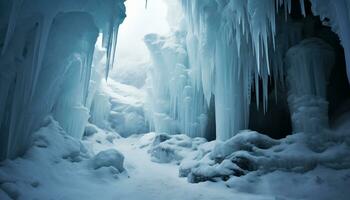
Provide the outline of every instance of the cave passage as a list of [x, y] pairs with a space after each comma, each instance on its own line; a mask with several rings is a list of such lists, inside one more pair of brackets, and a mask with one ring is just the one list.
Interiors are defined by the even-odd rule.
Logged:
[[58, 1], [36, 0], [2, 0], [0, 4], [0, 200], [45, 199], [130, 200], [218, 200], [278, 200], [308, 199], [313, 200], [347, 200], [350, 195], [350, 161], [350, 3], [346, 0], [240, 0], [144, 0], [62, 0]]

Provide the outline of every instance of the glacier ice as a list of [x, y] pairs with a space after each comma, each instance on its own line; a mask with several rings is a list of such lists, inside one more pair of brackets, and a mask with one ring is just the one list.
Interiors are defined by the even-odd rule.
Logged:
[[156, 132], [177, 133], [185, 133], [192, 137], [205, 137], [205, 127], [207, 119], [207, 107], [200, 89], [199, 90], [189, 78], [191, 72], [187, 66], [187, 53], [184, 42], [184, 35], [181, 31], [167, 37], [162, 37], [155, 34], [150, 34], [145, 36], [145, 41], [150, 51], [153, 62], [153, 68], [150, 72], [147, 85], [148, 89], [148, 94], [146, 108], [146, 112], [152, 129], [156, 130]]
[[[106, 69], [103, 70], [108, 74], [109, 66], [113, 64], [116, 39], [118, 27], [125, 17], [124, 0], [112, 1], [91, 0], [59, 1], [55, 2], [39, 0], [34, 1], [20, 0], [15, 0], [1, 6], [1, 12], [8, 13], [7, 21], [1, 21], [1, 28], [6, 30], [5, 34], [1, 36], [4, 42], [1, 48], [0, 69], [0, 87], [1, 93], [0, 106], [1, 148], [1, 158], [14, 157], [22, 153], [28, 145], [28, 139], [31, 133], [39, 127], [42, 120], [46, 115], [51, 114], [58, 120], [67, 133], [77, 138], [81, 137], [84, 131], [84, 127], [89, 117], [89, 108], [87, 102], [91, 77], [91, 69], [96, 40], [99, 32], [103, 35], [103, 48], [107, 49]], [[10, 14], [5, 10], [11, 10]]]
[[[208, 112], [211, 102], [215, 102], [216, 138], [222, 140], [226, 140], [241, 130], [247, 128], [249, 121], [249, 108], [251, 100], [252, 87], [256, 88], [256, 99], [263, 93], [263, 105], [260, 105], [258, 99], [256, 106], [267, 110], [269, 79], [274, 76], [275, 85], [284, 81], [283, 62], [284, 54], [289, 48], [301, 40], [302, 29], [297, 23], [280, 16], [276, 10], [276, 3], [281, 6], [283, 1], [266, 0], [262, 1], [195, 1], [183, 0], [179, 11], [170, 13], [177, 18], [170, 23], [178, 23], [178, 33], [171, 37], [160, 37], [156, 35], [148, 35], [145, 39], [152, 55], [154, 67], [151, 72], [150, 81], [152, 82], [151, 101], [149, 108], [154, 115], [149, 117], [157, 132], [178, 132], [185, 133], [191, 136], [202, 136], [206, 137], [208, 120]], [[285, 14], [291, 11], [291, 1], [285, 1]], [[196, 124], [203, 128], [197, 130], [192, 128]], [[185, 39], [175, 39], [181, 33]], [[191, 108], [191, 118], [185, 113]], [[183, 20], [178, 20], [181, 12], [183, 12]], [[174, 43], [181, 46], [184, 51], [180, 50]], [[174, 55], [168, 55], [172, 51], [178, 52]], [[289, 28], [289, 24], [296, 24], [296, 26]], [[174, 65], [174, 61], [178, 62], [182, 65]], [[263, 86], [261, 90], [259, 84], [261, 80]], [[185, 96], [178, 95], [182, 92], [186, 94]], [[186, 122], [191, 121], [187, 126]], [[196, 102], [193, 106], [192, 102]]]

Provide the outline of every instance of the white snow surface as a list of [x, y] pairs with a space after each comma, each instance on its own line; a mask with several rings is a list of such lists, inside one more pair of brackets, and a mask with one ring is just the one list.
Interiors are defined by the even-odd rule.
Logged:
[[[155, 142], [156, 134], [135, 135], [128, 138], [122, 138], [117, 133], [103, 130], [96, 127], [97, 133], [85, 138], [82, 142], [66, 134], [56, 121], [52, 118], [47, 118], [42, 128], [33, 135], [31, 148], [22, 156], [14, 160], [6, 160], [0, 164], [0, 199], [57, 199], [74, 200], [79, 199], [94, 200], [98, 199], [109, 200], [153, 200], [157, 199], [180, 200], [213, 200], [217, 199], [224, 200], [241, 199], [254, 200], [264, 199], [268, 200], [283, 199], [346, 199], [348, 195], [346, 188], [350, 183], [350, 169], [334, 170], [320, 166], [306, 173], [275, 171], [264, 175], [254, 172], [242, 177], [233, 177], [226, 182], [221, 181], [215, 182], [204, 182], [196, 184], [189, 184], [185, 178], [180, 178], [178, 174], [178, 166], [174, 163], [159, 163], [151, 161], [151, 157], [147, 152]], [[175, 135], [167, 142], [172, 141], [177, 148], [184, 147], [184, 142], [192, 142], [191, 146], [200, 149], [208, 151], [215, 146], [215, 142], [204, 143], [198, 139], [185, 139], [185, 135]], [[125, 170], [121, 173], [113, 165], [105, 164], [97, 169], [93, 167], [97, 156], [102, 153], [109, 156], [103, 156], [104, 162], [118, 160], [114, 158], [115, 151], [119, 155], [123, 154], [125, 158], [123, 166]], [[252, 141], [260, 139], [257, 135], [253, 133]], [[247, 137], [240, 138], [243, 140], [251, 140]], [[182, 142], [175, 143], [180, 137]]]
[[[74, 200], [78, 199], [95, 200], [99, 199], [108, 200], [145, 200], [164, 199], [175, 200], [184, 199], [189, 200], [196, 199], [209, 200], [218, 199], [227, 200], [235, 198], [242, 199], [272, 199], [265, 196], [238, 193], [231, 189], [226, 188], [223, 184], [210, 183], [190, 184], [184, 179], [178, 177], [177, 166], [172, 164], [162, 164], [151, 162], [150, 158], [145, 149], [138, 146], [140, 136], [135, 136], [124, 139], [120, 137], [115, 133], [98, 129], [98, 133], [88, 138], [82, 143], [66, 134], [56, 121], [50, 118], [45, 126], [33, 135], [33, 144], [26, 154], [14, 160], [6, 160], [0, 164], [0, 199], [4, 200], [11, 199], [57, 199]], [[96, 170], [91, 166], [92, 156], [106, 150], [114, 151], [110, 149], [116, 149], [125, 155], [124, 167], [126, 171], [121, 174], [112, 167], [102, 167]]]

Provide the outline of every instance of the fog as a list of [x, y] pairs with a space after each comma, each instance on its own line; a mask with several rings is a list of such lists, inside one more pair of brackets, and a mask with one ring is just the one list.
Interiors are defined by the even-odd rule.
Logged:
[[167, 7], [163, 0], [149, 0], [146, 9], [144, 0], [127, 0], [125, 4], [127, 9], [127, 16], [123, 24], [120, 26], [118, 38], [117, 56], [115, 69], [124, 67], [132, 65], [136, 63], [144, 62], [148, 60], [148, 52], [144, 44], [143, 39], [144, 35], [151, 33], [165, 34], [169, 31], [169, 27], [166, 19], [167, 13]]

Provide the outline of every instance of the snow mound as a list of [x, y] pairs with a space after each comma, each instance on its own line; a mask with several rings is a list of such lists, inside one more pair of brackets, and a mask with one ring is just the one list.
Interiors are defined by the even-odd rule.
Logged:
[[200, 145], [206, 143], [206, 139], [197, 137], [198, 138], [191, 138], [186, 135], [182, 134], [176, 135], [169, 135], [165, 133], [149, 133], [140, 138], [140, 148], [148, 146], [149, 148], [148, 152], [151, 156], [151, 160], [154, 162], [163, 163], [173, 163], [178, 164], [188, 155], [197, 150]]
[[[98, 199], [101, 193], [95, 191], [101, 191], [110, 185], [115, 188], [115, 178], [123, 176], [119, 173], [123, 170], [123, 164], [124, 156], [115, 150], [109, 150], [95, 153], [89, 146], [84, 144], [80, 141], [68, 135], [52, 117], [47, 117], [43, 122], [41, 128], [33, 134], [30, 141], [31, 145], [29, 149], [19, 158], [12, 160], [6, 160], [0, 163], [0, 199], [54, 199], [80, 199]], [[111, 134], [105, 134], [106, 142]], [[97, 129], [99, 133], [92, 136], [100, 134], [101, 130]], [[106, 199], [114, 199], [111, 197], [106, 197]], [[77, 188], [86, 188], [82, 189], [77, 190]]]
[[89, 137], [87, 136], [92, 136], [94, 134], [98, 132], [98, 128], [93, 124], [89, 123], [85, 126], [84, 135], [84, 136]]
[[34, 160], [41, 160], [44, 158], [49, 159], [53, 159], [57, 162], [61, 162], [61, 158], [62, 159], [72, 162], [79, 162], [85, 159], [91, 158], [88, 151], [82, 143], [78, 140], [68, 135], [52, 117], [49, 117], [44, 120], [45, 125], [41, 128], [37, 132], [33, 134], [32, 141], [32, 146], [27, 152], [24, 156], [25, 159]]
[[98, 169], [104, 167], [113, 167], [119, 171], [119, 172], [123, 172], [124, 170], [123, 164], [124, 162], [124, 158], [123, 154], [118, 151], [114, 149], [110, 149], [108, 150], [102, 151], [100, 152], [92, 158], [92, 164], [94, 169]]
[[209, 143], [206, 148], [199, 147], [197, 151], [192, 154], [192, 156], [187, 157], [181, 162], [179, 170], [179, 175], [183, 177], [187, 177], [189, 182], [195, 183], [206, 181], [215, 181], [222, 180], [226, 181], [233, 177], [237, 177], [246, 175], [252, 172], [263, 174], [267, 174], [276, 171], [283, 171], [297, 173], [304, 173], [312, 170], [321, 165], [335, 170], [348, 169], [350, 166], [350, 160], [347, 155], [350, 153], [350, 145], [345, 140], [329, 136], [328, 140], [317, 149], [310, 148], [306, 134], [300, 133], [292, 135], [280, 140], [275, 140], [259, 133], [247, 130], [241, 132], [227, 141], [223, 142], [218, 141], [214, 143]]
[[232, 177], [225, 183], [229, 188], [233, 188], [241, 192], [247, 192], [251, 194], [258, 194], [262, 195], [269, 194], [273, 194], [278, 199], [293, 199], [324, 200], [334, 199], [341, 200], [347, 200], [350, 194], [348, 187], [350, 183], [350, 169], [340, 170], [335, 170], [321, 166], [317, 166], [316, 168], [305, 173], [299, 173], [284, 171], [276, 171], [266, 174], [261, 175], [259, 172], [253, 172], [241, 177]]

